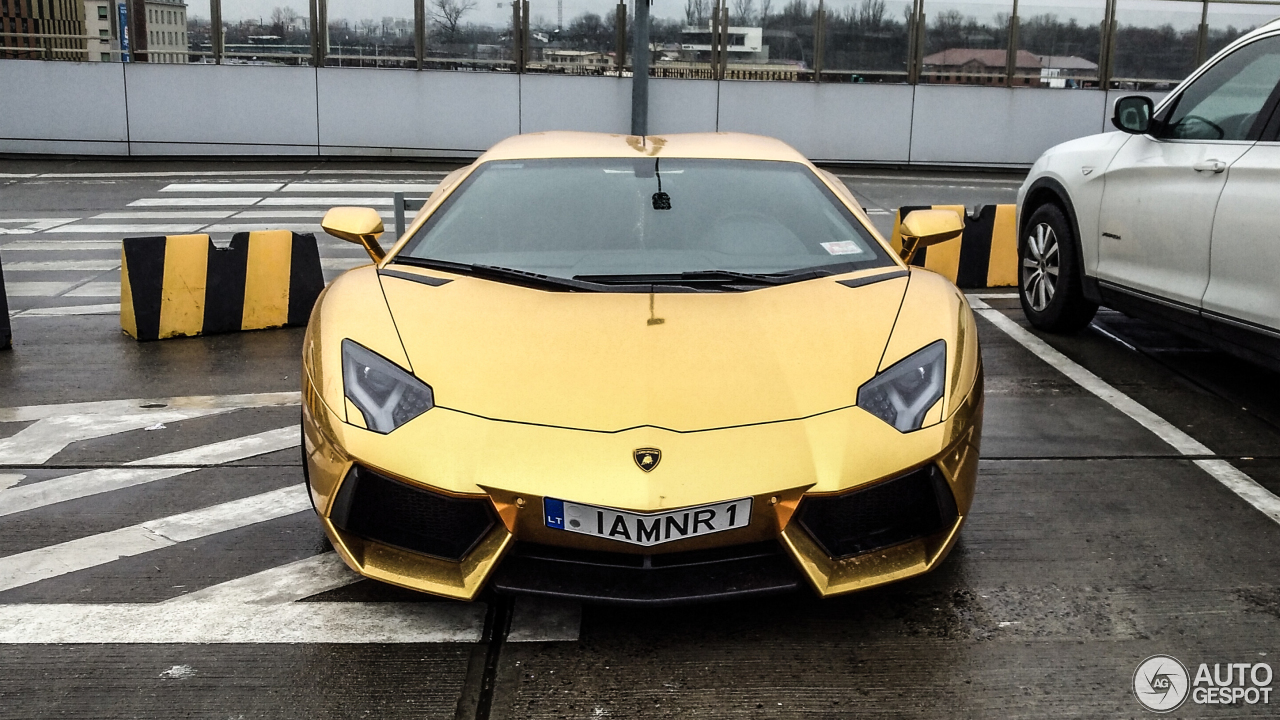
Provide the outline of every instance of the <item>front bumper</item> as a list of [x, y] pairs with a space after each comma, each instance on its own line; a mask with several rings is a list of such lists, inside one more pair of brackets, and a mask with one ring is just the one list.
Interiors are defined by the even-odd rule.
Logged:
[[[981, 374], [973, 388], [946, 421], [903, 436], [857, 408], [771, 425], [682, 434], [649, 428], [613, 433], [591, 433], [486, 420], [439, 408], [385, 437], [342, 423], [308, 385], [303, 406], [304, 447], [309, 488], [326, 532], [344, 561], [360, 574], [388, 583], [455, 599], [472, 600], [487, 583], [502, 591], [638, 604], [673, 603], [784, 592], [806, 583], [821, 596], [832, 596], [918, 575], [934, 568], [951, 548], [968, 513], [976, 480], [983, 400]], [[802, 498], [844, 493], [932, 466], [939, 470], [954, 498], [955, 519], [933, 534], [844, 558], [832, 558], [793, 517]], [[454, 559], [415, 552], [348, 531], [334, 523], [335, 499], [358, 459], [360, 465], [399, 482], [443, 496], [491, 501], [495, 521], [462, 557]], [[741, 529], [644, 548], [548, 529], [541, 519], [544, 495], [646, 512], [749, 495], [753, 498], [752, 523]], [[595, 457], [629, 457], [632, 448], [662, 446], [665, 458], [685, 464], [690, 481], [656, 481], [632, 467], [626, 485], [591, 477], [583, 478], [554, 459], [571, 458], [590, 467]], [[728, 480], [706, 481], [710, 468], [725, 465], [737, 468]], [[489, 446], [504, 448], [505, 459], [484, 451]], [[482, 463], [466, 464], [473, 457], [486, 457]]]

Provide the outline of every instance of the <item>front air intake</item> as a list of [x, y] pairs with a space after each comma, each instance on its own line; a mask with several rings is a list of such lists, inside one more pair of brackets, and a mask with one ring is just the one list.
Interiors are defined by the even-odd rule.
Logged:
[[936, 534], [953, 526], [958, 515], [954, 496], [940, 470], [931, 465], [900, 477], [847, 493], [837, 495], [804, 497], [795, 515], [799, 523], [830, 557], [839, 558], [854, 556]]
[[490, 500], [451, 497], [392, 479], [357, 465], [348, 473], [339, 490], [329, 520], [340, 530], [368, 540], [448, 560], [460, 560], [488, 533], [496, 521]]

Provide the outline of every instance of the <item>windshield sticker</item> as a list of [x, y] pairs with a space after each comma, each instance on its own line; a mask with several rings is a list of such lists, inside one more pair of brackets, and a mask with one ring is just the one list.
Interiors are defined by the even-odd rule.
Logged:
[[854, 241], [839, 241], [837, 242], [828, 242], [820, 243], [823, 248], [831, 255], [848, 255], [861, 254], [865, 251]]

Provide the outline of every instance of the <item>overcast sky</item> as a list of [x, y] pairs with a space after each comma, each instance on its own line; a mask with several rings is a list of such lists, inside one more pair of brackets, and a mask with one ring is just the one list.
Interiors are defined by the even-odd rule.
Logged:
[[[1119, 0], [1118, 19], [1121, 24], [1156, 25], [1169, 23], [1180, 29], [1198, 27], [1201, 7], [1198, 2], [1176, 2], [1172, 0]], [[411, 18], [413, 14], [413, 0], [329, 0], [329, 18], [356, 20], [365, 18], [380, 19], [385, 16]], [[1101, 19], [1105, 0], [1019, 0], [1020, 13], [1023, 17], [1051, 12], [1063, 19], [1075, 17], [1082, 23], [1094, 24]], [[1212, 2], [1209, 13], [1210, 26], [1249, 26], [1280, 15], [1280, 6], [1236, 5]], [[308, 12], [308, 0], [223, 0], [223, 18], [229, 22], [254, 17], [268, 18], [273, 7], [287, 5], [304, 15]], [[998, 12], [1009, 12], [1012, 0], [971, 0], [960, 2], [926, 0], [926, 13], [930, 15], [952, 8], [987, 21]], [[511, 16], [510, 0], [474, 0], [477, 6], [465, 16], [464, 21], [488, 24], [506, 24]], [[565, 24], [583, 12], [590, 11], [602, 16], [614, 12], [615, 0], [563, 0]], [[683, 18], [684, 0], [655, 0], [651, 10], [656, 17]], [[532, 17], [553, 25], [556, 20], [556, 0], [530, 0]], [[208, 17], [208, 0], [188, 0], [189, 14]], [[886, 11], [893, 17], [900, 17], [907, 0], [886, 0]], [[825, 0], [829, 11], [860, 4], [860, 0]], [[772, 0], [775, 12], [788, 0]], [[729, 0], [731, 10], [736, 7], [735, 0]], [[760, 0], [751, 0], [758, 10]]]

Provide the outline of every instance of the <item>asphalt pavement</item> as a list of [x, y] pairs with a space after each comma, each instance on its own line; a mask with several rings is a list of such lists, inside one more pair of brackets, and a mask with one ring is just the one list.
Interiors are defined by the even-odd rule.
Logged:
[[[370, 204], [389, 212], [390, 192], [426, 193], [450, 167], [442, 164], [20, 161], [0, 161], [0, 251], [12, 318], [14, 350], [0, 352], [0, 718], [950, 718], [1139, 717], [1147, 714], [1133, 694], [1134, 671], [1150, 655], [1170, 654], [1190, 671], [1233, 663], [1280, 665], [1280, 376], [1109, 310], [1078, 336], [1056, 337], [1030, 332], [1009, 289], [972, 291], [985, 363], [987, 401], [979, 483], [971, 515], [953, 554], [931, 575], [824, 602], [805, 592], [763, 600], [645, 610], [484, 596], [474, 604], [443, 601], [360, 579], [337, 563], [306, 502], [297, 446], [300, 329], [288, 329], [138, 344], [121, 333], [118, 318], [119, 240], [125, 235], [208, 231], [220, 242], [249, 227], [315, 229], [326, 204]], [[1012, 203], [1020, 176], [835, 168], [885, 232], [899, 205]], [[1173, 717], [1273, 718], [1280, 696], [1206, 706], [1189, 700]], [[321, 251], [327, 278], [364, 261], [359, 247], [322, 238]]]

